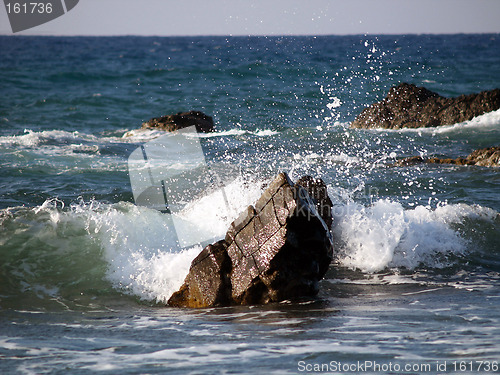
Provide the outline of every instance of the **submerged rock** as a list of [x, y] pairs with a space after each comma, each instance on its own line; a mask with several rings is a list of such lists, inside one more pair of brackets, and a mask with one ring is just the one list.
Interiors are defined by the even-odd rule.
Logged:
[[206, 133], [214, 130], [214, 125], [212, 117], [205, 114], [199, 111], [191, 111], [180, 113], [153, 118], [148, 121], [143, 123], [141, 129], [153, 129], [169, 131], [175, 131], [190, 126], [196, 126], [197, 131]]
[[484, 91], [478, 94], [462, 95], [455, 98], [446, 98], [425, 88], [406, 83], [402, 83], [396, 87], [391, 88], [386, 98], [364, 109], [351, 124], [351, 127], [360, 128], [391, 128], [395, 129], [406, 128], [431, 127], [445, 125], [450, 125], [470, 120], [475, 117], [500, 108], [500, 88], [489, 91]]
[[495, 146], [497, 147], [492, 147], [476, 150], [471, 153], [467, 158], [469, 160], [475, 164], [473, 165], [481, 166], [500, 167], [500, 146]]
[[465, 158], [461, 157], [455, 159], [449, 158], [436, 158], [436, 157], [425, 159], [419, 156], [411, 157], [399, 160], [395, 164], [395, 166], [407, 166], [422, 163], [444, 164], [467, 165], [471, 165], [493, 167], [500, 167], [500, 147], [492, 147], [475, 150]]
[[[183, 285], [168, 301], [168, 305], [182, 307], [202, 307], [244, 304], [262, 304], [313, 296], [318, 293], [318, 284], [328, 269], [333, 255], [332, 238], [326, 224], [316, 210], [319, 199], [313, 201], [306, 190], [299, 184], [294, 185], [285, 173], [280, 173], [264, 192], [254, 206], [250, 206], [232, 223], [223, 240], [206, 247], [193, 262]], [[320, 187], [325, 184], [320, 180], [314, 180]]]
[[420, 156], [411, 156], [413, 157], [409, 157], [402, 159], [399, 160], [394, 163], [393, 166], [399, 166], [401, 167], [415, 165], [426, 162], [425, 161], [425, 159]]

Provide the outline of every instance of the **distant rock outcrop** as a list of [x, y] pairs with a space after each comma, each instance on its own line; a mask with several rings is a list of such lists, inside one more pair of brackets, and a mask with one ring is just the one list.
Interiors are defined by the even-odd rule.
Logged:
[[364, 109], [350, 125], [356, 128], [389, 128], [393, 129], [406, 128], [431, 127], [454, 124], [469, 120], [475, 117], [500, 108], [500, 88], [489, 91], [484, 91], [478, 94], [462, 95], [455, 98], [446, 98], [425, 88], [406, 83], [402, 83], [396, 87], [392, 87], [385, 99]]
[[425, 159], [419, 156], [416, 156], [402, 159], [395, 163], [396, 166], [407, 166], [422, 163], [444, 164], [467, 165], [471, 165], [493, 167], [500, 167], [500, 147], [491, 147], [480, 149], [474, 151], [465, 158], [458, 158], [454, 159], [450, 158], [431, 158]]
[[190, 126], [196, 126], [197, 131], [206, 133], [214, 131], [214, 123], [212, 117], [205, 114], [199, 111], [191, 111], [180, 113], [153, 118], [148, 121], [143, 123], [141, 129], [153, 129], [169, 131], [175, 131]]
[[[224, 239], [205, 248], [192, 263], [189, 273], [182, 287], [168, 301], [168, 305], [180, 307], [204, 307], [249, 304], [262, 304], [313, 296], [318, 293], [318, 283], [327, 271], [333, 255], [332, 238], [326, 224], [317, 211], [317, 207], [330, 204], [330, 215], [324, 211], [326, 219], [331, 218], [331, 205], [323, 182], [309, 177], [294, 185], [285, 173], [280, 173], [265, 191], [254, 206], [249, 206], [230, 226]], [[307, 190], [319, 192], [313, 200], [302, 184], [307, 185]]]

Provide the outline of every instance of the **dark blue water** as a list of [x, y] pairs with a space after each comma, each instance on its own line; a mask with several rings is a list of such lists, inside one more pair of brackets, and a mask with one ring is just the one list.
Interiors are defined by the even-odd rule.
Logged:
[[[391, 167], [396, 160], [409, 155], [463, 157], [475, 149], [500, 144], [500, 112], [493, 112], [463, 123], [435, 129], [393, 131], [352, 129], [348, 125], [364, 107], [383, 98], [391, 87], [403, 81], [426, 87], [447, 97], [500, 87], [500, 35], [489, 35], [160, 38], [126, 37], [106, 38], [0, 37], [0, 372], [5, 373], [319, 373], [497, 373], [500, 356], [500, 177], [498, 168], [433, 165]], [[180, 285], [199, 246], [177, 253], [171, 245], [168, 222], [163, 214], [134, 204], [126, 159], [137, 147], [157, 137], [158, 133], [137, 131], [142, 122], [156, 116], [197, 109], [213, 116], [216, 131], [200, 139], [207, 161], [232, 173], [232, 181], [225, 189], [234, 215], [259, 198], [263, 185], [282, 170], [295, 179], [307, 173], [325, 179], [334, 205], [334, 233], [338, 257], [323, 281], [317, 300], [261, 306], [187, 310], [164, 307], [165, 301]], [[222, 238], [233, 217], [217, 215], [224, 204], [210, 196], [199, 199], [185, 215], [195, 225], [210, 225]]]

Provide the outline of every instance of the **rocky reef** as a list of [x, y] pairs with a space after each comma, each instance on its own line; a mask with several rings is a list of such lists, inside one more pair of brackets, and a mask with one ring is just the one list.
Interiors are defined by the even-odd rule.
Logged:
[[151, 129], [169, 131], [175, 131], [190, 126], [195, 126], [198, 132], [202, 132], [206, 133], [214, 131], [214, 123], [212, 117], [205, 114], [199, 111], [190, 111], [188, 112], [179, 112], [179, 113], [150, 119], [149, 121], [143, 123], [141, 129]]
[[463, 95], [453, 98], [446, 98], [425, 88], [406, 83], [390, 88], [388, 95], [381, 101], [373, 104], [363, 110], [350, 125], [355, 128], [385, 128], [392, 129], [407, 128], [430, 127], [445, 125], [450, 125], [466, 121], [488, 112], [494, 111], [500, 108], [500, 88], [475, 94]]
[[318, 284], [328, 269], [333, 256], [332, 238], [328, 226], [325, 221], [331, 224], [331, 210], [332, 206], [323, 181], [308, 176], [304, 177], [294, 184], [285, 173], [280, 173], [270, 184], [254, 206], [249, 206], [230, 226], [224, 239], [208, 246], [193, 260], [188, 274], [181, 288], [171, 296], [167, 305], [179, 307], [203, 307], [237, 305], [262, 304], [315, 296], [319, 289]]
[[423, 163], [444, 164], [467, 165], [472, 165], [490, 167], [500, 167], [500, 147], [496, 146], [497, 147], [490, 147], [476, 150], [467, 156], [454, 159], [450, 158], [439, 158], [433, 157], [425, 159], [420, 156], [415, 156], [399, 160], [394, 164], [397, 166], [408, 166]]

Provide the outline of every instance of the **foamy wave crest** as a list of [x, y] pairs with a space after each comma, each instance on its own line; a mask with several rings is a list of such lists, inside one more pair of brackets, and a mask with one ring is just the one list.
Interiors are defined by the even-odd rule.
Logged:
[[368, 272], [377, 272], [389, 267], [399, 268], [403, 267], [411, 270], [423, 265], [434, 268], [442, 268], [450, 265], [448, 260], [450, 256], [455, 257], [464, 255], [468, 249], [468, 242], [454, 226], [461, 223], [465, 218], [480, 218], [492, 220], [499, 214], [491, 209], [478, 206], [471, 206], [464, 204], [449, 204], [440, 206], [433, 210], [429, 207], [419, 206], [414, 209], [406, 210], [401, 204], [387, 200], [379, 200], [369, 208], [352, 202], [334, 211], [335, 218], [334, 234], [342, 254], [339, 260], [342, 265]]
[[[9, 286], [2, 285], [2, 294], [12, 295], [29, 293], [44, 301], [61, 301], [65, 304], [93, 295], [96, 290], [117, 291], [132, 295], [143, 300], [164, 303], [182, 285], [191, 263], [203, 247], [197, 244], [181, 249], [178, 243], [178, 234], [170, 216], [155, 210], [125, 202], [111, 204], [94, 201], [81, 201], [68, 206], [58, 199], [51, 199], [34, 208], [19, 207], [0, 210], [0, 252], [7, 260], [0, 277], [11, 281]], [[223, 238], [230, 224], [245, 207], [255, 202], [261, 193], [262, 183], [247, 183], [240, 176], [224, 187], [225, 199], [217, 190], [186, 206], [179, 214], [194, 226], [208, 226], [217, 240]]]
[[21, 293], [33, 292], [38, 297], [52, 300], [61, 298], [79, 299], [85, 294], [98, 290], [114, 289], [149, 301], [166, 302], [170, 295], [179, 288], [188, 272], [191, 262], [202, 249], [199, 245], [179, 252], [174, 231], [166, 215], [154, 210], [136, 206], [130, 203], [105, 204], [93, 201], [74, 204], [67, 208], [58, 200], [52, 199], [33, 209], [22, 208], [5, 212], [5, 220], [15, 223], [19, 221], [31, 223], [27, 228], [20, 227], [13, 231], [1, 234], [10, 242], [16, 243], [24, 240], [25, 244], [10, 250], [22, 260], [20, 268], [14, 260], [9, 266], [16, 270], [9, 277], [21, 279], [19, 287]]
[[252, 131], [240, 129], [229, 129], [231, 130], [217, 132], [207, 133], [202, 133], [198, 134], [200, 138], [205, 138], [222, 137], [229, 136], [250, 135], [254, 135], [260, 137], [272, 136], [278, 134], [279, 132], [268, 129], [265, 129]]
[[[198, 138], [211, 138], [233, 136], [250, 135], [254, 135], [260, 137], [274, 136], [280, 132], [274, 130], [266, 129], [252, 131], [234, 128], [226, 131], [219, 131], [208, 133], [198, 133]], [[140, 142], [151, 140], [159, 137], [165, 134], [165, 132], [161, 130], [139, 129], [127, 131], [123, 136], [123, 139], [132, 141], [137, 142], [142, 141]]]
[[165, 134], [165, 131], [161, 130], [145, 129], [134, 129], [125, 132], [122, 137], [123, 142], [146, 142], [152, 140], [161, 136]]
[[[418, 133], [441, 134], [445, 133], [475, 130], [489, 131], [496, 130], [500, 127], [500, 109], [475, 117], [468, 121], [451, 125], [447, 125], [435, 127], [423, 128], [407, 128], [396, 130], [399, 132]], [[387, 131], [387, 128], [382, 130]]]
[[443, 133], [450, 132], [463, 129], [474, 129], [479, 128], [487, 130], [490, 129], [497, 129], [500, 125], [500, 108], [499, 110], [490, 112], [474, 118], [468, 121], [462, 123], [456, 124], [449, 126], [440, 127], [435, 129], [435, 133]]
[[[198, 245], [179, 251], [177, 243], [177, 235], [167, 215], [154, 210], [123, 202], [114, 205], [95, 208], [90, 205], [77, 205], [73, 207], [73, 213], [86, 215], [87, 230], [90, 235], [96, 238], [104, 250], [104, 255], [108, 264], [108, 277], [114, 286], [120, 289], [146, 300], [154, 300], [163, 304], [181, 286], [188, 271], [192, 260], [198, 255], [202, 248]], [[243, 208], [255, 201], [261, 193], [258, 184], [245, 184], [240, 177], [225, 187], [227, 203], [233, 208], [232, 215], [219, 215], [225, 211], [226, 200], [220, 199], [220, 195], [215, 192], [202, 198], [186, 207], [185, 212], [179, 213], [194, 225], [208, 225], [222, 239], [229, 225]]]
[[84, 134], [77, 132], [71, 132], [60, 130], [32, 131], [34, 130], [25, 129], [24, 134], [11, 136], [0, 136], [0, 144], [7, 146], [35, 147], [68, 144], [78, 144], [84, 142], [96, 142], [96, 137], [92, 135]]
[[188, 272], [191, 262], [201, 249], [198, 245], [178, 253], [174, 229], [170, 226], [166, 216], [157, 211], [127, 203], [112, 205], [97, 209], [80, 205], [75, 207], [75, 212], [86, 216], [88, 234], [96, 239], [104, 251], [104, 257], [108, 264], [107, 277], [116, 288], [146, 300], [154, 300], [158, 302], [166, 302], [172, 293], [179, 288]]
[[[54, 150], [59, 148], [65, 151], [74, 150], [78, 153], [79, 149], [84, 151], [90, 148], [97, 151], [100, 147], [112, 144], [124, 144], [148, 141], [164, 134], [166, 132], [151, 130], [147, 131], [141, 130], [127, 132], [122, 136], [119, 135], [125, 130], [120, 131], [108, 132], [110, 134], [104, 135], [97, 135], [84, 133], [76, 131], [52, 130], [35, 131], [30, 129], [25, 129], [23, 134], [8, 136], [0, 136], [0, 145], [7, 147], [11, 147], [41, 150], [46, 149]], [[130, 136], [126, 135], [130, 132]]]
[[[0, 146], [16, 150], [23, 149], [37, 154], [55, 156], [80, 155], [80, 157], [90, 156], [91, 157], [96, 155], [101, 156], [101, 151], [108, 149], [117, 144], [125, 144], [124, 140], [120, 138], [112, 136], [99, 136], [91, 134], [87, 134], [76, 131], [72, 132], [60, 130], [52, 130], [36, 131], [25, 129], [24, 134], [9, 136], [0, 136]], [[106, 150], [105, 154], [110, 154]]]
[[127, 141], [115, 136], [97, 135], [81, 133], [77, 131], [71, 132], [59, 130], [47, 130], [41, 131], [25, 130], [24, 134], [0, 137], [0, 149], [13, 165], [28, 169], [42, 167], [56, 170], [59, 174], [70, 171], [81, 171], [86, 169], [101, 170], [123, 170], [126, 166], [123, 162], [124, 155], [128, 154], [131, 146]]

